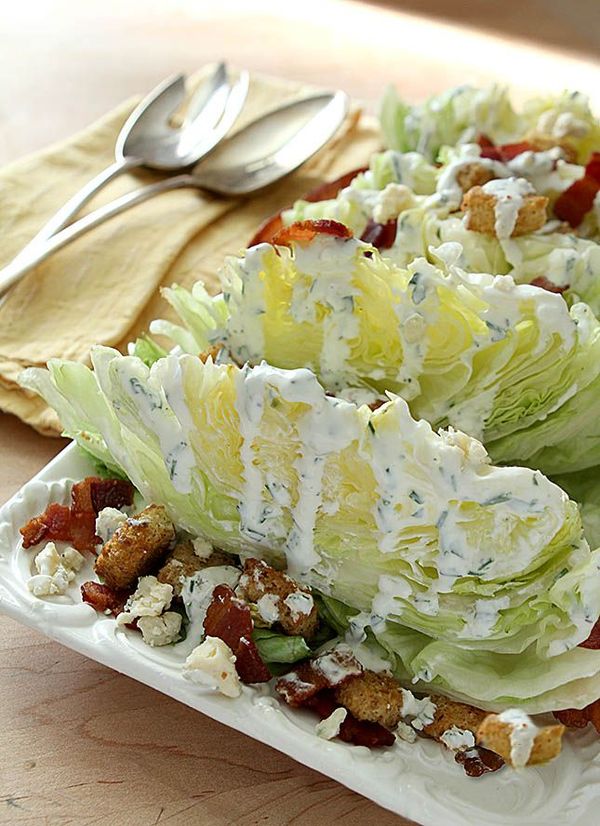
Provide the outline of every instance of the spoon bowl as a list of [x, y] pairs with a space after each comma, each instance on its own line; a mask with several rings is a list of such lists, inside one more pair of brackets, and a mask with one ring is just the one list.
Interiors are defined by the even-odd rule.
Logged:
[[193, 173], [199, 186], [217, 193], [230, 196], [245, 195], [265, 187], [292, 172], [316, 153], [336, 132], [348, 111], [349, 100], [345, 93], [339, 91], [334, 93], [322, 93], [286, 104], [257, 119], [223, 142]]

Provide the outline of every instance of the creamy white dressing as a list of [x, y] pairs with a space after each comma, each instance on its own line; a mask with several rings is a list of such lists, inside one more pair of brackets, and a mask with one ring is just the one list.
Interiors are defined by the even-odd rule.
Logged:
[[510, 761], [514, 768], [521, 768], [526, 766], [530, 758], [536, 736], [538, 732], [538, 728], [528, 715], [518, 709], [511, 708], [504, 711], [498, 715], [499, 721], [510, 726], [510, 742], [511, 746]]
[[[236, 379], [236, 407], [240, 421], [240, 431], [243, 438], [240, 455], [244, 469], [244, 486], [239, 508], [242, 533], [259, 542], [268, 541], [270, 534], [268, 523], [272, 516], [269, 506], [265, 509], [263, 471], [256, 461], [254, 443], [260, 433], [265, 406], [265, 393], [268, 388], [276, 391], [284, 401], [306, 404], [307, 410], [297, 421], [297, 434], [300, 448], [294, 464], [297, 474], [297, 487], [296, 500], [291, 510], [293, 525], [284, 541], [289, 571], [292, 576], [306, 574], [320, 559], [315, 549], [313, 535], [322, 496], [322, 478], [327, 455], [343, 450], [359, 437], [359, 430], [355, 406], [327, 396], [313, 373], [305, 369], [283, 371], [263, 363], [257, 367], [241, 370]], [[278, 524], [280, 513], [276, 513]]]
[[[354, 298], [359, 292], [353, 283], [353, 276], [358, 257], [362, 255], [366, 245], [356, 239], [341, 239], [328, 236], [318, 236], [308, 245], [296, 244], [293, 251], [293, 260], [300, 276], [295, 285], [290, 310], [292, 317], [299, 322], [306, 320], [314, 322], [318, 306], [326, 309], [322, 322], [322, 344], [320, 358], [320, 372], [325, 382], [332, 387], [344, 386], [350, 353], [350, 342], [359, 336], [359, 320], [354, 311]], [[281, 255], [292, 255], [288, 250], [281, 250]]]
[[214, 566], [199, 570], [191, 577], [183, 578], [183, 584], [181, 596], [187, 616], [190, 621], [189, 636], [200, 638], [204, 635], [203, 625], [207, 610], [212, 600], [213, 591], [217, 585], [226, 584], [234, 590], [240, 581], [241, 571], [233, 566]]
[[525, 198], [529, 195], [535, 194], [535, 191], [529, 182], [523, 178], [510, 177], [505, 179], [497, 179], [487, 182], [482, 188], [486, 194], [494, 196], [495, 200], [494, 208], [495, 216], [495, 232], [498, 239], [510, 238], [514, 230], [517, 220], [519, 211], [525, 202]]
[[562, 191], [584, 174], [584, 168], [566, 164], [563, 157], [563, 152], [560, 147], [554, 147], [545, 151], [525, 151], [506, 163], [511, 175], [528, 180], [537, 192], [541, 193], [558, 192]]
[[[360, 674], [362, 670], [360, 666], [353, 665], [351, 656], [352, 652], [349, 646], [340, 643], [336, 648], [329, 652], [321, 655], [312, 662], [313, 669], [321, 673], [332, 687], [337, 685], [349, 677]], [[343, 659], [338, 655], [342, 655]]]
[[386, 624], [384, 618], [377, 614], [362, 612], [349, 619], [349, 627], [344, 637], [344, 641], [363, 668], [379, 673], [384, 672], [390, 672], [391, 666], [389, 658], [382, 655], [386, 652], [382, 647], [367, 638], [366, 630], [370, 627], [375, 635], [385, 632]]
[[504, 178], [509, 177], [511, 173], [506, 164], [487, 158], [480, 157], [481, 149], [477, 144], [468, 143], [460, 146], [458, 156], [443, 167], [436, 186], [436, 192], [443, 204], [456, 209], [460, 206], [464, 192], [458, 180], [459, 174], [465, 169], [475, 163], [491, 172], [495, 178]]
[[[157, 379], [155, 369], [148, 370], [142, 362], [135, 358], [114, 359], [110, 366], [112, 370], [112, 380], [118, 382], [121, 391], [118, 395], [120, 407], [119, 417], [126, 419], [130, 416], [138, 417], [151, 435], [156, 437], [166, 467], [174, 487], [179, 493], [190, 493], [192, 489], [192, 476], [195, 465], [195, 457], [186, 439], [180, 422], [173, 412], [177, 399], [167, 399], [162, 383]], [[169, 369], [176, 371], [180, 370], [178, 359], [173, 357], [157, 362], [160, 376], [162, 370]], [[185, 415], [189, 418], [189, 411], [185, 410]]]
[[471, 612], [466, 616], [464, 625], [458, 636], [459, 638], [478, 639], [484, 639], [489, 638], [500, 617], [500, 611], [510, 607], [510, 600], [508, 596], [495, 599], [476, 600]]

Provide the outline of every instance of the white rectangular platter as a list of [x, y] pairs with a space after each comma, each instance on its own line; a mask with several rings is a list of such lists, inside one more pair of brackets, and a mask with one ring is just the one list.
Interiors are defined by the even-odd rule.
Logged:
[[72, 444], [0, 509], [0, 610], [62, 644], [102, 664], [146, 684], [336, 780], [382, 806], [426, 826], [578, 826], [595, 826], [599, 823], [600, 791], [600, 738], [592, 731], [567, 733], [562, 755], [550, 765], [515, 772], [507, 768], [478, 779], [467, 778], [451, 753], [433, 741], [419, 740], [412, 745], [400, 740], [391, 748], [377, 751], [318, 738], [314, 731], [316, 719], [307, 713], [289, 710], [278, 701], [269, 686], [244, 687], [242, 696], [232, 700], [184, 680], [180, 672], [183, 661], [198, 640], [187, 639], [177, 645], [154, 649], [146, 646], [136, 632], [117, 631], [114, 619], [100, 614], [81, 602], [79, 584], [92, 576], [92, 563], [88, 562], [66, 596], [37, 599], [27, 589], [26, 580], [31, 576], [34, 551], [23, 549], [19, 529], [31, 517], [42, 512], [50, 502], [68, 503], [70, 484], [94, 473], [93, 468]]

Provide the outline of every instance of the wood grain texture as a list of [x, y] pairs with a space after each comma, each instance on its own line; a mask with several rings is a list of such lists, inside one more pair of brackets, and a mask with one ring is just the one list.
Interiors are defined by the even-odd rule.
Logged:
[[[395, 81], [412, 100], [461, 81], [484, 82], [499, 75], [529, 87], [574, 84], [594, 92], [598, 70], [583, 58], [552, 53], [499, 39], [478, 39], [472, 32], [397, 13], [390, 7], [371, 7], [342, 0], [307, 0], [301, 4], [225, 0], [219, 4], [178, 0], [89, 0], [80, 5], [67, 0], [22, 0], [3, 7], [0, 22], [0, 162], [4, 163], [79, 129], [132, 93], [144, 91], [173, 71], [191, 71], [206, 61], [225, 57], [249, 68], [328, 86], [341, 86], [355, 96], [374, 101], [388, 81]], [[150, 689], [86, 659], [5, 618], [0, 620], [0, 823], [27, 826], [185, 824], [309, 826], [350, 821], [364, 826], [406, 823], [332, 781]], [[45, 440], [9, 416], [0, 416], [0, 502], [4, 501], [63, 447], [61, 440]], [[499, 4], [470, 4], [469, 25], [486, 25], [485, 8], [497, 10]], [[527, 4], [518, 3], [524, 32], [536, 29]], [[572, 17], [573, 7], [553, 2], [552, 9]], [[583, 40], [563, 41], [575, 49]]]

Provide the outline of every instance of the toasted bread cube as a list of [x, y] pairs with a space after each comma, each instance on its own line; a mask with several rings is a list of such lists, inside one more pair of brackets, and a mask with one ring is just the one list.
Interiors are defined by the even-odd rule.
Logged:
[[301, 585], [284, 573], [273, 568], [262, 560], [246, 559], [244, 566], [244, 572], [240, 580], [239, 594], [248, 601], [256, 603], [260, 613], [269, 623], [278, 622], [283, 632], [289, 635], [303, 636], [308, 639], [315, 635], [319, 622], [318, 611], [309, 589]]
[[436, 709], [433, 722], [423, 727], [423, 733], [439, 741], [442, 735], [453, 727], [466, 731], [470, 731], [474, 734], [486, 716], [487, 712], [467, 704], [456, 701], [440, 695], [432, 695], [430, 699], [434, 704]]
[[402, 691], [399, 683], [392, 677], [386, 674], [368, 670], [360, 674], [352, 677], [336, 688], [335, 693], [336, 700], [351, 712], [357, 719], [377, 723], [391, 729], [396, 727], [401, 719], [402, 701]]
[[525, 139], [532, 147], [532, 151], [541, 152], [557, 147], [561, 149], [565, 161], [569, 163], [577, 163], [577, 148], [566, 138], [556, 138], [551, 135], [534, 130], [525, 135]]
[[[461, 207], [466, 213], [466, 225], [467, 229], [484, 234], [497, 237], [496, 226], [496, 213], [497, 197], [493, 194], [487, 192], [480, 186], [474, 186], [464, 195]], [[545, 224], [547, 219], [546, 210], [549, 198], [534, 194], [526, 194], [523, 199], [523, 204], [519, 209], [510, 236], [515, 237], [535, 232]]]
[[157, 578], [160, 582], [170, 584], [176, 596], [180, 595], [182, 588], [182, 578], [190, 577], [200, 570], [210, 567], [219, 566], [234, 566], [237, 561], [235, 557], [220, 550], [216, 549], [205, 559], [200, 558], [196, 553], [191, 540], [186, 540], [177, 543], [173, 549], [168, 555], [163, 565], [157, 573]]
[[174, 527], [164, 507], [159, 505], [151, 505], [139, 513], [127, 519], [104, 545], [95, 563], [95, 571], [109, 587], [117, 589], [128, 589], [136, 583], [139, 577], [149, 574], [156, 568], [168, 551], [175, 538]]
[[480, 162], [475, 161], [466, 164], [459, 169], [456, 175], [456, 179], [464, 194], [472, 188], [476, 186], [482, 186], [489, 181], [494, 179], [495, 175], [493, 171]]
[[210, 357], [215, 364], [219, 354], [223, 346], [216, 344], [209, 345], [207, 349], [200, 353], [199, 358], [204, 364]]
[[535, 728], [535, 735], [532, 741], [530, 751], [523, 752], [526, 759], [523, 765], [516, 760], [517, 756], [511, 738], [514, 734], [515, 725], [502, 719], [501, 715], [487, 714], [477, 729], [476, 738], [478, 744], [500, 755], [506, 763], [514, 767], [528, 766], [547, 762], [555, 757], [561, 752], [562, 738], [565, 728], [562, 724], [549, 725], [538, 728], [530, 721], [531, 726]]

